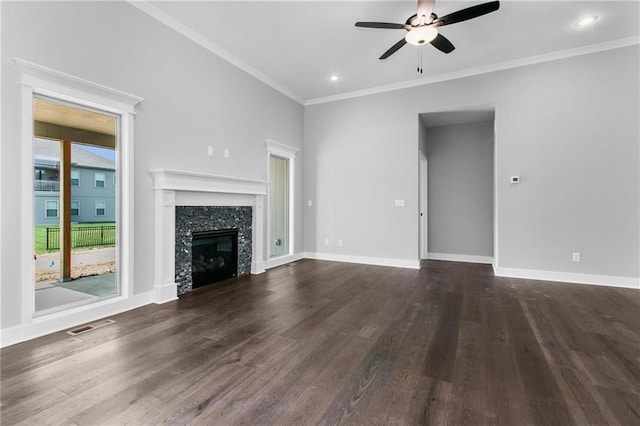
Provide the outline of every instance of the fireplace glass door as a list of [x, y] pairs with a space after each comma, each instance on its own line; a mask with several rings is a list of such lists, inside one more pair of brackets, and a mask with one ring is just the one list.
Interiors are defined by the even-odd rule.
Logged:
[[192, 287], [197, 288], [233, 277], [237, 276], [237, 254], [238, 250], [237, 243], [238, 232], [235, 228], [234, 229], [222, 230], [198, 232], [192, 233]]

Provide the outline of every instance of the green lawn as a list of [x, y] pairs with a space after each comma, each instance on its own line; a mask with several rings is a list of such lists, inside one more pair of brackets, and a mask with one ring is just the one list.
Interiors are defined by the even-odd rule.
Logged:
[[[79, 245], [83, 246], [79, 248], [85, 249], [93, 247], [105, 247], [114, 246], [114, 244], [91, 244], [91, 242], [83, 241], [82, 238], [87, 238], [78, 235], [73, 232], [74, 228], [109, 226], [114, 226], [116, 222], [101, 222], [99, 223], [80, 223], [72, 224], [72, 247]], [[49, 250], [46, 249], [46, 228], [60, 228], [56, 225], [36, 225], [34, 228], [34, 250], [36, 254], [40, 254], [50, 252], [55, 252], [59, 249]], [[114, 231], [111, 231], [107, 234], [115, 241], [115, 235]]]

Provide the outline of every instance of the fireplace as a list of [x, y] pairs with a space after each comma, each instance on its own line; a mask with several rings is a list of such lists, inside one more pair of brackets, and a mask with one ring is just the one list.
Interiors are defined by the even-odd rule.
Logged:
[[[196, 288], [235, 276], [241, 276], [251, 272], [252, 254], [252, 207], [246, 206], [175, 206], [175, 281], [177, 285], [177, 294], [182, 295]], [[234, 253], [236, 259], [231, 259], [229, 255], [230, 250]], [[236, 270], [230, 271], [231, 264]], [[229, 233], [236, 234], [230, 238]]]
[[192, 232], [192, 288], [196, 288], [215, 283], [233, 277], [237, 276], [238, 254], [238, 229], [225, 229], [197, 232]]
[[192, 290], [192, 243], [193, 233], [211, 230], [237, 229], [237, 276], [251, 273], [255, 274], [264, 272], [263, 238], [264, 230], [264, 201], [267, 191], [267, 181], [212, 175], [194, 172], [165, 169], [152, 169], [154, 184], [154, 303], [163, 303], [173, 300]]

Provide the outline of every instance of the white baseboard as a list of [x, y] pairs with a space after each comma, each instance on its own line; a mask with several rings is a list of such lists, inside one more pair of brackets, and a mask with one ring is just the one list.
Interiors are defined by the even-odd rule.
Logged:
[[306, 252], [303, 254], [304, 258], [319, 260], [324, 260], [340, 262], [363, 264], [382, 266], [397, 267], [415, 269], [420, 269], [420, 260], [414, 260], [386, 258], [369, 257], [322, 253]]
[[517, 278], [558, 282], [582, 284], [640, 289], [640, 279], [633, 277], [610, 276], [590, 274], [571, 273], [565, 272], [548, 271], [498, 267], [495, 264], [493, 268], [495, 276], [504, 277]]
[[34, 318], [31, 323], [0, 330], [0, 347], [4, 347], [70, 328], [137, 308], [152, 303], [154, 296], [153, 291], [149, 291], [126, 299], [122, 298], [115, 300], [104, 300], [106, 301], [83, 306], [81, 310], [75, 310], [71, 312], [62, 311], [57, 313], [40, 317]]
[[266, 263], [265, 268], [268, 269], [272, 268], [300, 260], [303, 258], [303, 253], [293, 253], [295, 254], [282, 256], [268, 260]]
[[472, 263], [489, 264], [493, 264], [495, 258], [487, 256], [466, 255], [443, 253], [435, 253], [429, 252], [427, 255], [427, 259], [432, 260], [450, 261]]

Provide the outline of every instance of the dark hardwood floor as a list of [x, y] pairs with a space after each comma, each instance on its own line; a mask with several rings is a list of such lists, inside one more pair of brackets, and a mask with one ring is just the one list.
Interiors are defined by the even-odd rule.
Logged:
[[199, 290], [164, 305], [151, 305], [112, 317], [117, 323], [74, 337], [60, 332], [1, 350], [1, 424], [220, 424], [328, 424], [574, 425], [640, 425], [640, 292], [636, 290], [499, 278], [494, 277], [490, 266], [430, 261], [420, 271], [414, 270], [305, 260], [254, 276], [243, 277]]

